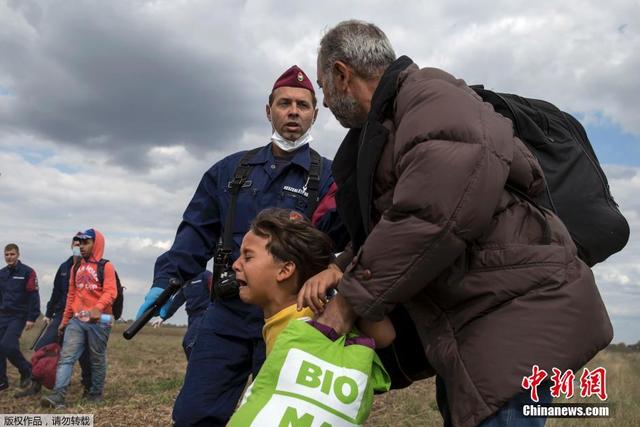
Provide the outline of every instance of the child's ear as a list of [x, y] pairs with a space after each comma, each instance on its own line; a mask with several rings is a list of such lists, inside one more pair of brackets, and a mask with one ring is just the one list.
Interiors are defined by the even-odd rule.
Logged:
[[279, 282], [283, 282], [291, 278], [295, 274], [296, 270], [296, 266], [294, 262], [288, 261], [282, 264], [277, 274], [276, 279]]

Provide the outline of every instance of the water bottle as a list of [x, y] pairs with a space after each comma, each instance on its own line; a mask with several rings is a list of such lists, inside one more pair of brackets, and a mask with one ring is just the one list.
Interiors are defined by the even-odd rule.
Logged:
[[99, 317], [98, 323], [99, 323], [105, 326], [112, 326], [115, 320], [113, 315], [104, 313]]
[[[107, 326], [112, 326], [115, 320], [113, 315], [104, 313], [99, 316], [97, 323]], [[75, 314], [75, 317], [79, 320], [83, 322], [89, 322], [91, 318], [89, 310], [83, 310]]]

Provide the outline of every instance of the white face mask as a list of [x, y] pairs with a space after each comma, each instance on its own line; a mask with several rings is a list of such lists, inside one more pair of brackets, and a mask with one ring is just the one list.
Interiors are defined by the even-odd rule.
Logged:
[[274, 131], [271, 138], [271, 141], [283, 150], [287, 152], [291, 152], [296, 150], [301, 147], [313, 141], [313, 137], [310, 135], [311, 127], [301, 137], [294, 141], [291, 141], [284, 138], [275, 130]]

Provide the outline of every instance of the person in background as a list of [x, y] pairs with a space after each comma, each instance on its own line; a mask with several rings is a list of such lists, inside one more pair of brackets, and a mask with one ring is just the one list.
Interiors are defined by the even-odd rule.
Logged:
[[[74, 263], [80, 259], [80, 240], [74, 236], [71, 245], [72, 255], [60, 265], [55, 275], [52, 293], [47, 305], [44, 320], [46, 327], [45, 331], [35, 344], [33, 350], [37, 351], [44, 346], [52, 343], [59, 342], [61, 337], [58, 334], [58, 328], [62, 320], [67, 297], [69, 280]], [[83, 396], [87, 396], [91, 386], [91, 371], [89, 351], [86, 348], [79, 360], [82, 373], [82, 384], [84, 388]], [[35, 395], [41, 391], [42, 384], [36, 380], [32, 378], [31, 384], [25, 389], [13, 394], [17, 398], [25, 397]]]
[[19, 387], [26, 387], [30, 384], [31, 372], [31, 365], [24, 357], [20, 350], [19, 340], [23, 330], [31, 329], [40, 314], [40, 303], [37, 274], [33, 269], [19, 260], [20, 254], [18, 245], [11, 243], [5, 246], [4, 255], [6, 266], [0, 270], [0, 391], [6, 390], [9, 386], [7, 375], [6, 363], [7, 359], [17, 368], [20, 374]]
[[86, 401], [93, 403], [101, 402], [107, 369], [106, 358], [107, 344], [113, 321], [113, 315], [110, 322], [103, 320], [112, 314], [112, 305], [117, 296], [117, 290], [115, 270], [110, 261], [104, 265], [104, 279], [102, 284], [98, 279], [98, 262], [102, 259], [105, 246], [104, 236], [97, 230], [92, 228], [76, 236], [79, 240], [81, 257], [73, 266], [63, 318], [58, 330], [64, 337], [61, 354], [56, 373], [56, 380], [53, 392], [40, 398], [42, 406], [55, 408], [64, 407], [67, 389], [70, 383], [74, 364], [81, 356], [85, 349], [89, 350], [91, 365], [91, 386]]

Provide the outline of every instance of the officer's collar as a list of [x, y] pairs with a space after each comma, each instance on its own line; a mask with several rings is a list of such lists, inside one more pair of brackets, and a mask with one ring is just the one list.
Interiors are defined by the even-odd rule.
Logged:
[[18, 269], [21, 265], [22, 264], [20, 260], [19, 260], [12, 266], [6, 265], [6, 266], [9, 270], [14, 271]]
[[[252, 165], [263, 164], [267, 163], [274, 164], [276, 159], [272, 152], [271, 143], [269, 143], [258, 151], [248, 163]], [[300, 166], [309, 172], [310, 167], [310, 148], [308, 144], [305, 145], [296, 150], [291, 162]]]

